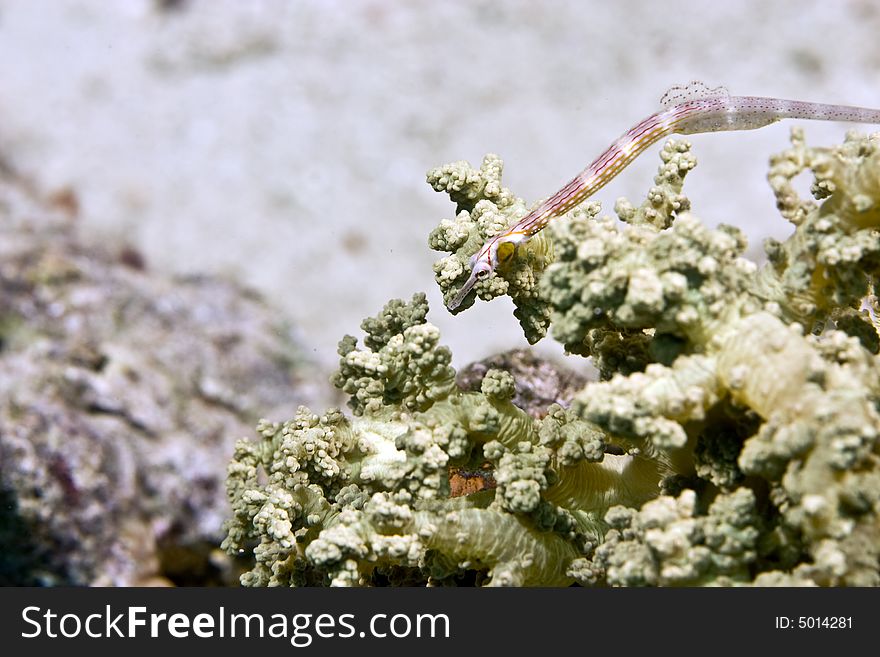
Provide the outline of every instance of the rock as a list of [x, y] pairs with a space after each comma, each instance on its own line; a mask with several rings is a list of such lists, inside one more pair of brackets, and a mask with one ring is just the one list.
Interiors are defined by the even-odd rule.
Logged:
[[542, 418], [551, 404], [558, 403], [565, 407], [569, 406], [574, 394], [585, 386], [589, 378], [581, 373], [537, 356], [529, 350], [515, 349], [465, 366], [457, 373], [457, 384], [464, 390], [479, 391], [483, 377], [489, 369], [498, 369], [506, 371], [514, 376], [516, 384], [516, 391], [512, 400], [515, 405], [525, 410], [534, 417]]
[[298, 404], [320, 406], [339, 401], [326, 398], [328, 388], [303, 356], [283, 318], [258, 295], [234, 283], [206, 277], [171, 278], [150, 271], [135, 250], [89, 246], [75, 235], [73, 204], [45, 202], [7, 170], [0, 171], [0, 585], [133, 585], [151, 583], [203, 584], [235, 582], [235, 567], [215, 550], [222, 539], [221, 523], [229, 514], [223, 486], [236, 437], [250, 435], [259, 417], [282, 419], [293, 415]]

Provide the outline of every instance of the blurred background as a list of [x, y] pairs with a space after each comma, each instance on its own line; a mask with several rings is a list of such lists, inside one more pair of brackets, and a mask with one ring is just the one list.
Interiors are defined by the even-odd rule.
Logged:
[[[551, 194], [626, 129], [658, 108], [658, 99], [668, 87], [694, 79], [727, 86], [730, 92], [880, 107], [880, 4], [873, 0], [758, 0], [638, 2], [446, 0], [442, 2], [375, 0], [1, 0], [0, 5], [0, 164], [26, 177], [45, 194], [59, 194], [77, 206], [81, 234], [89, 241], [141, 253], [150, 269], [171, 273], [213, 273], [243, 282], [263, 292], [288, 320], [323, 372], [333, 369], [337, 341], [390, 299], [427, 291], [432, 308], [429, 319], [440, 327], [457, 366], [525, 343], [508, 302], [481, 303], [455, 319], [445, 311], [433, 280], [427, 234], [442, 218], [454, 216], [453, 204], [424, 184], [427, 169], [460, 158], [477, 164], [487, 151], [505, 159], [505, 184], [530, 203]], [[695, 212], [709, 224], [733, 223], [748, 231], [751, 255], [759, 257], [762, 237], [788, 235], [765, 180], [768, 156], [787, 147], [790, 121], [754, 132], [692, 136], [699, 165], [685, 186]], [[659, 163], [657, 145], [597, 196], [608, 213], [619, 195], [640, 203]], [[810, 144], [838, 143], [851, 126], [803, 122]], [[543, 353], [559, 354], [549, 339]]]

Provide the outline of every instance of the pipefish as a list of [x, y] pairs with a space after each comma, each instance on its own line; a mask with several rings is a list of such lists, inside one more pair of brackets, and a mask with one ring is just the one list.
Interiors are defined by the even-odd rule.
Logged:
[[448, 305], [448, 310], [454, 310], [460, 305], [476, 284], [513, 256], [517, 245], [528, 240], [540, 231], [554, 218], [567, 212], [591, 196], [608, 183], [648, 147], [664, 137], [673, 134], [683, 135], [724, 131], [752, 130], [766, 126], [783, 119], [802, 119], [864, 123], [880, 123], [880, 110], [868, 108], [754, 96], [731, 96], [724, 86], [712, 88], [699, 80], [672, 87], [661, 98], [661, 110], [644, 119], [622, 135], [589, 165], [554, 194], [529, 212], [505, 231], [490, 238], [470, 259], [471, 273], [464, 285]]

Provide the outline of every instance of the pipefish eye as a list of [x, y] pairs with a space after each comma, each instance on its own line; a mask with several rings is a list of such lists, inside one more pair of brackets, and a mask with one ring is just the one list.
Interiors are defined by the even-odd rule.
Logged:
[[480, 269], [482, 270], [478, 270], [475, 274], [478, 279], [483, 279], [487, 277], [489, 273], [489, 270], [485, 269]]

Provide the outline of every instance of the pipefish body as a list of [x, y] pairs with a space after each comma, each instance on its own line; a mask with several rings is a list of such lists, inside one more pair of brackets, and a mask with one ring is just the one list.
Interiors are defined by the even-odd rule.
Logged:
[[489, 239], [470, 259], [471, 273], [464, 285], [448, 305], [449, 310], [455, 310], [470, 292], [478, 280], [486, 278], [495, 268], [513, 255], [516, 245], [528, 240], [544, 228], [554, 217], [564, 214], [594, 194], [618, 174], [649, 146], [671, 134], [688, 134], [757, 129], [784, 119], [802, 119], [880, 124], [880, 110], [859, 107], [752, 96], [731, 96], [724, 87], [709, 88], [705, 83], [695, 81], [685, 85], [672, 87], [662, 96], [660, 110], [636, 124], [614, 142], [596, 159], [552, 196], [540, 204], [507, 230]]

